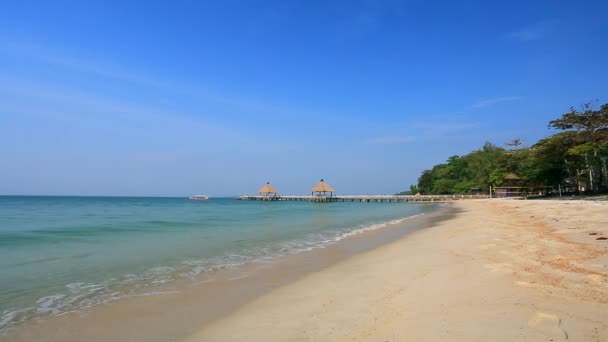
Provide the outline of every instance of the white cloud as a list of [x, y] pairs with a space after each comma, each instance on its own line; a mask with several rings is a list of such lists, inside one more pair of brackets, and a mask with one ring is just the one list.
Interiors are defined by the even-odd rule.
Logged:
[[480, 108], [492, 106], [500, 103], [520, 100], [524, 97], [518, 96], [505, 96], [501, 97], [497, 97], [489, 98], [475, 102], [472, 106], [474, 108]]
[[525, 42], [539, 40], [545, 37], [552, 32], [555, 26], [555, 21], [549, 20], [545, 20], [522, 28], [518, 30], [507, 33], [506, 36], [507, 38], [512, 40]]

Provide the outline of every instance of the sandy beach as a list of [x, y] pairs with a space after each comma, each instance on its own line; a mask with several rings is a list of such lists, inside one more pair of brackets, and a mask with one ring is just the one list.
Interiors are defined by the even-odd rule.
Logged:
[[491, 201], [464, 201], [454, 204], [459, 211], [454, 218], [408, 235], [401, 239], [368, 252], [362, 253], [261, 296], [222, 318], [204, 326], [186, 340], [193, 341], [352, 341], [515, 341], [608, 341], [608, 240], [608, 202], [576, 201]]
[[167, 286], [158, 295], [138, 296], [26, 324], [0, 339], [6, 341], [351, 341], [608, 341], [608, 239], [608, 202], [570, 201], [465, 200], [455, 202], [442, 210], [350, 238], [328, 247], [294, 255], [266, 264], [253, 264], [246, 267], [214, 273], [193, 283]]

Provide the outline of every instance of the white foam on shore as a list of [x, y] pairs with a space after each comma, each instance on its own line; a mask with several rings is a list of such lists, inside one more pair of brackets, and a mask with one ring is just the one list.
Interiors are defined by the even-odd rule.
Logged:
[[57, 314], [61, 312], [64, 305], [61, 300], [67, 297], [63, 294], [56, 294], [58, 295], [53, 295], [40, 298], [36, 303], [38, 306], [36, 309], [37, 312], [45, 314]]

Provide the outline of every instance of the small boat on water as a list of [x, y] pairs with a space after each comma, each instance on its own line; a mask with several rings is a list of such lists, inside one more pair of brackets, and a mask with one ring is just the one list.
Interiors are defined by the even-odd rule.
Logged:
[[209, 196], [205, 195], [194, 195], [189, 197], [190, 200], [208, 200], [209, 198]]

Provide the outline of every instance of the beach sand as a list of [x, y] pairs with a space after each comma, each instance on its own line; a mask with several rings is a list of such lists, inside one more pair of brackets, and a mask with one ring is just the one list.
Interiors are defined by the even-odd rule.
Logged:
[[206, 324], [186, 341], [496, 341], [608, 341], [608, 240], [603, 240], [608, 234], [608, 202], [576, 201], [531, 201], [483, 200], [458, 202], [453, 205], [461, 211], [454, 217], [370, 251], [359, 254], [262, 295], [222, 318]]
[[191, 283], [167, 286], [162, 295], [138, 296], [43, 320], [25, 323], [10, 334], [0, 338], [4, 341], [354, 341], [608, 341], [608, 239], [608, 202], [586, 201], [551, 201], [467, 200], [455, 202], [446, 209], [374, 231], [357, 235], [326, 248], [289, 256], [268, 264], [253, 264], [245, 267], [213, 273]]

